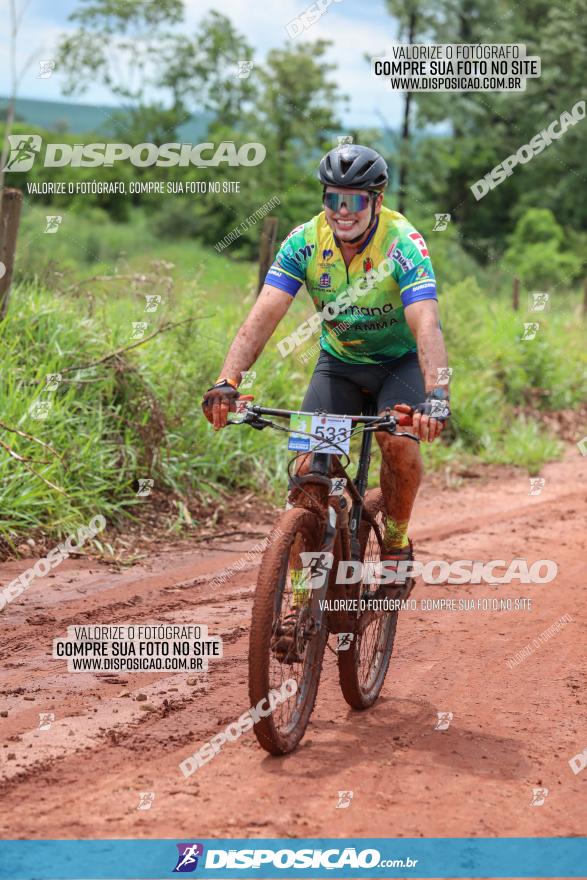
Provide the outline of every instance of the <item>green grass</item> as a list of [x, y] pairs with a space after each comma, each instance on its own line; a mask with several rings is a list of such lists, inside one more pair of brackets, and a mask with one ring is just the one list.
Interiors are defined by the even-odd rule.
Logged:
[[[154, 478], [156, 490], [173, 491], [181, 503], [198, 493], [218, 498], [248, 488], [275, 500], [283, 499], [289, 455], [285, 436], [235, 427], [215, 434], [200, 412], [201, 393], [216, 379], [232, 336], [253, 302], [258, 268], [254, 264], [234, 261], [194, 242], [158, 241], [142, 213], [135, 213], [130, 224], [114, 224], [99, 212], [92, 216], [65, 214], [62, 228], [55, 235], [43, 233], [45, 210], [37, 206], [26, 210], [19, 242], [18, 264], [8, 317], [0, 327], [3, 380], [0, 386], [1, 422], [51, 445], [53, 452], [28, 438], [0, 428], [0, 440], [28, 462], [16, 461], [5, 447], [0, 449], [0, 535], [10, 542], [34, 526], [58, 536], [101, 512], [110, 524], [120, 524], [138, 510], [137, 479]], [[537, 419], [518, 414], [529, 406], [555, 409], [579, 405], [587, 390], [587, 358], [583, 345], [584, 325], [575, 313], [579, 293], [561, 293], [550, 312], [539, 315], [540, 330], [535, 341], [522, 341], [523, 323], [536, 318], [512, 311], [506, 294], [492, 294], [489, 275], [483, 289], [474, 277], [442, 288], [441, 313], [453, 368], [452, 404], [455, 415], [443, 441], [424, 448], [427, 467], [444, 467], [462, 459], [518, 465], [534, 473], [563, 447], [540, 429]], [[299, 297], [257, 364], [252, 394], [262, 403], [292, 408], [300, 404], [314, 363], [300, 364], [295, 353], [284, 359], [278, 354], [277, 341], [312, 313], [308, 298]], [[179, 324], [129, 352], [83, 372], [69, 369], [90, 364], [131, 343], [132, 323], [145, 320], [148, 334], [165, 321]], [[158, 293], [164, 298], [157, 313], [145, 313], [145, 295]], [[47, 419], [33, 419], [30, 408], [38, 401], [51, 401]], [[46, 389], [45, 376], [62, 372], [63, 380], [55, 392]], [[106, 273], [116, 280], [78, 283]], [[186, 519], [185, 508], [178, 504], [178, 527]]]

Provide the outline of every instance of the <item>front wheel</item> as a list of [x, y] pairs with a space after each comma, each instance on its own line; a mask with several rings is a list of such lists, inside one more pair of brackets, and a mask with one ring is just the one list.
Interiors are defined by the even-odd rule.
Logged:
[[249, 651], [249, 692], [252, 706], [267, 713], [256, 722], [254, 729], [260, 745], [271, 754], [284, 754], [293, 750], [304, 735], [315, 702], [328, 632], [325, 616], [317, 620], [309, 582], [310, 574], [304, 553], [314, 554], [319, 550], [323, 530], [316, 514], [301, 508], [291, 508], [280, 518], [275, 535], [261, 562], [252, 615]]
[[[397, 624], [398, 612], [383, 611], [375, 613], [367, 611], [359, 614], [356, 628], [347, 650], [338, 650], [339, 681], [344, 698], [351, 707], [361, 710], [372, 706], [380, 694], [388, 668], [393, 648]], [[379, 563], [383, 528], [384, 506], [381, 490], [370, 490], [365, 497], [365, 511], [380, 527], [376, 530], [366, 516], [362, 521], [360, 531], [361, 560], [365, 563]], [[361, 584], [356, 597], [366, 599], [377, 592]]]

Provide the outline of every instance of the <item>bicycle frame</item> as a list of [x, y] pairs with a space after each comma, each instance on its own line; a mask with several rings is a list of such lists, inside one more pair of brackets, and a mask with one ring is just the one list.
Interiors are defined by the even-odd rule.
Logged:
[[[389, 409], [384, 416], [376, 415], [375, 401], [367, 405], [367, 412], [359, 416], [344, 416], [356, 424], [364, 424], [357, 472], [354, 481], [348, 474], [336, 453], [311, 452], [310, 467], [305, 473], [290, 475], [290, 492], [296, 494], [296, 506], [305, 507], [318, 515], [324, 530], [319, 553], [332, 552], [335, 559], [361, 560], [360, 530], [361, 522], [367, 519], [381, 541], [381, 534], [378, 523], [364, 511], [364, 500], [367, 489], [372, 445], [372, 433], [377, 430], [395, 434], [398, 422]], [[272, 416], [288, 418], [294, 415], [329, 415], [323, 412], [310, 413], [262, 407], [258, 405], [246, 404], [244, 420], [231, 421], [227, 424], [247, 424], [259, 430], [270, 427], [288, 430], [265, 418]], [[322, 601], [332, 587], [332, 592], [338, 592], [334, 569], [322, 586], [312, 590], [312, 614], [316, 627], [320, 627], [324, 613]], [[352, 500], [349, 518], [341, 514], [346, 508], [346, 498], [331, 495], [331, 475], [345, 477], [346, 488]], [[348, 631], [348, 616], [337, 612], [327, 612], [330, 632]], [[418, 441], [417, 437], [404, 431], [400, 436]]]
[[[358, 533], [362, 515], [364, 498], [367, 488], [370, 463], [371, 459], [372, 431], [365, 429], [362, 438], [356, 477], [352, 479], [335, 454], [314, 452], [312, 460], [312, 466], [307, 476], [315, 475], [328, 476], [331, 472], [338, 473], [345, 476], [347, 488], [352, 497], [352, 505], [349, 518], [349, 541], [350, 559], [358, 560], [360, 556], [360, 549]], [[371, 417], [375, 416], [376, 412], [375, 406], [371, 404], [364, 416]]]
[[[273, 754], [283, 754], [295, 747], [305, 730], [314, 704], [329, 634], [346, 633], [348, 644], [355, 638], [351, 653], [338, 656], [341, 687], [346, 701], [354, 708], [367, 708], [379, 695], [392, 652], [396, 621], [386, 610], [368, 604], [377, 593], [370, 590], [371, 578], [364, 577], [357, 562], [378, 560], [383, 542], [379, 523], [386, 512], [381, 489], [367, 492], [373, 433], [376, 429], [395, 434], [398, 421], [389, 410], [379, 417], [373, 404], [362, 416], [344, 416], [344, 426], [334, 420], [342, 414], [312, 413], [266, 408], [248, 403], [248, 396], [235, 407], [240, 416], [227, 424], [246, 424], [260, 431], [267, 427], [297, 435], [291, 446], [298, 449], [289, 463], [290, 490], [286, 507], [279, 520], [279, 537], [265, 552], [261, 564], [252, 615], [249, 663], [249, 689], [253, 704], [268, 691], [275, 676], [283, 681], [284, 672], [278, 664], [301, 664], [301, 680], [293, 714], [284, 721], [262, 719], [254, 729], [260, 744]], [[346, 475], [349, 464], [349, 419], [352, 437], [360, 423], [363, 434], [355, 479]], [[311, 421], [299, 419], [287, 426], [272, 423], [271, 416], [289, 419], [292, 415], [319, 416]], [[363, 657], [360, 639], [373, 622], [378, 624], [366, 642], [367, 652]], [[341, 562], [353, 562], [351, 577], [339, 575]], [[347, 488], [336, 487], [331, 477], [344, 476]], [[305, 437], [315, 438], [315, 443], [298, 441]], [[409, 419], [400, 417], [400, 424], [407, 424]], [[419, 441], [413, 434], [400, 435]]]
[[[324, 513], [332, 506], [330, 494], [324, 490], [330, 487], [330, 476], [340, 475], [346, 479], [347, 489], [352, 498], [348, 532], [349, 536], [349, 549], [351, 559], [356, 560], [360, 559], [359, 529], [363, 512], [364, 497], [367, 490], [369, 469], [371, 459], [372, 433], [377, 430], [394, 433], [398, 422], [389, 412], [384, 416], [377, 416], [375, 401], [367, 405], [365, 414], [358, 416], [345, 416], [357, 424], [365, 424], [363, 432], [357, 472], [353, 481], [335, 453], [322, 453], [318, 451], [312, 452], [310, 469], [302, 475], [298, 474], [291, 479], [290, 488], [309, 486], [314, 486], [317, 505], [309, 506], [324, 517]], [[273, 416], [286, 418], [299, 414], [310, 415], [326, 413], [308, 413], [250, 405], [247, 409], [248, 418], [243, 421], [260, 430], [269, 427], [275, 427], [272, 422], [262, 417]], [[336, 505], [336, 524], [329, 521], [325, 523], [327, 532], [337, 529], [340, 511]], [[402, 436], [418, 441], [414, 435], [403, 432]]]

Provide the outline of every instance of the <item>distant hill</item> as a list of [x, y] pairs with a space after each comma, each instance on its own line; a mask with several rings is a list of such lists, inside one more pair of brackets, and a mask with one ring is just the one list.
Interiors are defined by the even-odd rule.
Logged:
[[[17, 121], [27, 122], [51, 131], [78, 134], [85, 134], [91, 132], [108, 132], [111, 117], [119, 108], [103, 105], [94, 105], [79, 103], [18, 98], [16, 102]], [[186, 123], [179, 127], [178, 132], [181, 141], [188, 143], [199, 143], [205, 134], [211, 114], [202, 113], [195, 115]], [[7, 98], [0, 96], [0, 120], [5, 118]]]

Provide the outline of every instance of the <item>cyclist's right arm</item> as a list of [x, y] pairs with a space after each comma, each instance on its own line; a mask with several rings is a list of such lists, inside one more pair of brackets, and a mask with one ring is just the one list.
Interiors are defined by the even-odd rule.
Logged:
[[225, 427], [230, 409], [231, 395], [231, 384], [236, 390], [242, 379], [242, 373], [248, 370], [255, 362], [293, 301], [291, 295], [284, 291], [265, 283], [255, 303], [246, 319], [238, 331], [231, 345], [220, 374], [219, 378], [231, 380], [226, 389], [228, 394], [212, 389], [205, 394], [204, 401], [209, 400], [208, 405], [204, 406], [204, 413], [215, 429]]
[[226, 425], [231, 401], [236, 395], [236, 389], [242, 380], [242, 374], [254, 364], [287, 311], [304, 280], [307, 261], [315, 245], [308, 245], [305, 238], [305, 225], [295, 228], [284, 240], [267, 275], [266, 281], [258, 298], [245, 321], [234, 339], [220, 373], [220, 379], [228, 380], [224, 386], [208, 390], [203, 400], [210, 402], [204, 406], [204, 413], [216, 430]]
[[241, 373], [249, 369], [259, 356], [268, 340], [287, 311], [305, 279], [307, 261], [315, 245], [307, 245], [305, 234], [306, 225], [302, 224], [294, 229], [283, 241], [267, 274], [263, 288], [252, 310], [235, 337], [224, 364], [221, 376], [239, 384], [241, 380]]
[[260, 294], [246, 319], [235, 336], [226, 358], [220, 375], [230, 379], [238, 385], [241, 380], [241, 374], [252, 366], [258, 358], [272, 334], [292, 303], [292, 298], [288, 293], [265, 282]]

